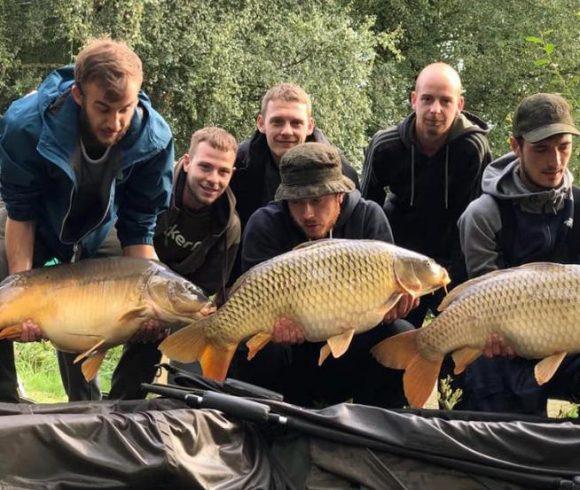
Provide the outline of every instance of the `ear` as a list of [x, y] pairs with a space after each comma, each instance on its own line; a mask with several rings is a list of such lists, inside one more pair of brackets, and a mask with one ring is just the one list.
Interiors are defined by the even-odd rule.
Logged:
[[73, 99], [80, 107], [82, 104], [83, 96], [81, 91], [79, 87], [75, 84], [74, 83], [71, 89], [71, 93], [73, 97]]
[[187, 153], [181, 157], [180, 162], [182, 163], [182, 167], [186, 174], [191, 163], [190, 155]]
[[341, 206], [342, 205], [344, 200], [344, 195], [346, 194], [342, 193], [339, 193], [338, 196], [338, 202]]
[[519, 144], [516, 138], [512, 135], [510, 135], [510, 146], [516, 157], [520, 158], [521, 154], [521, 149]]
[[310, 117], [308, 119], [307, 131], [307, 135], [311, 135], [312, 134], [314, 130], [315, 124], [314, 118]]
[[265, 121], [261, 113], [260, 113], [257, 118], [257, 125], [258, 129], [261, 133], [265, 134]]
[[464, 97], [462, 96], [460, 96], [458, 100], [458, 114], [463, 111], [464, 105]]
[[416, 91], [413, 90], [411, 93], [410, 97], [411, 105], [413, 109], [414, 111], [417, 99], [417, 95]]

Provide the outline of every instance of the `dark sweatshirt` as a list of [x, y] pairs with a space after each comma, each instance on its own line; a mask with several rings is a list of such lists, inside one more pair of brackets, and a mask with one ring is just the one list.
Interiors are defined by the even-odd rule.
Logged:
[[488, 126], [473, 114], [462, 112], [452, 127], [446, 144], [434, 155], [430, 157], [422, 153], [415, 137], [415, 113], [411, 114], [397, 126], [376, 133], [367, 148], [363, 172], [362, 195], [382, 205], [392, 226], [396, 244], [426, 254], [447, 267], [459, 258], [460, 253], [456, 222], [470, 201], [479, 195], [482, 170], [492, 159], [487, 138]]
[[[242, 142], [239, 146], [235, 165], [236, 169], [231, 181], [230, 186], [236, 198], [237, 203], [236, 208], [244, 228], [253, 212], [272, 201], [280, 182], [280, 177], [278, 167], [273, 158], [264, 134], [256, 131], [251, 138]], [[341, 153], [343, 174], [350, 178], [359, 189], [359, 180], [356, 172]], [[307, 142], [317, 142], [331, 144], [321, 130], [315, 128], [313, 134], [307, 138]]]
[[[187, 211], [183, 208], [182, 199], [186, 176], [180, 163], [175, 166], [174, 189], [170, 209], [159, 215], [154, 238], [155, 248], [160, 260], [176, 272], [200, 287], [208, 294], [219, 292], [224, 288], [233, 265], [239, 244], [241, 232], [239, 219], [235, 209], [235, 199], [229, 187], [207, 210], [211, 213], [209, 229], [205, 218], [195, 219], [195, 215], [186, 216]], [[180, 226], [194, 225], [198, 221], [208, 233], [204, 235], [190, 230], [179, 230]], [[185, 236], [197, 236], [196, 240], [189, 244]], [[183, 247], [190, 252], [183, 256]]]
[[[264, 261], [291, 250], [298, 245], [308, 241], [302, 229], [296, 225], [291, 216], [285, 201], [271, 203], [255, 212], [249, 221], [245, 230], [242, 248], [242, 272]], [[345, 195], [338, 219], [332, 231], [332, 238], [359, 239], [373, 239], [393, 243], [393, 237], [390, 226], [380, 207], [375, 203], [362, 199], [359, 191], [355, 190]]]

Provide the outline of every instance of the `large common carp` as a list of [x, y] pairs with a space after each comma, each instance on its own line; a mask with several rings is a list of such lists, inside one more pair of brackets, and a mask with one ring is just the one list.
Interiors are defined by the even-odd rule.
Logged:
[[567, 353], [580, 351], [580, 265], [565, 265], [549, 263], [532, 263], [519, 267], [492, 272], [469, 281], [452, 290], [438, 308], [443, 312], [428, 325], [416, 331], [406, 332], [384, 340], [373, 348], [372, 352], [377, 360], [387, 367], [405, 370], [404, 379], [405, 395], [412, 406], [422, 407], [434, 388], [444, 355], [451, 352], [455, 365], [455, 373], [459, 374], [472, 362], [480, 356], [487, 339], [491, 333], [499, 333], [523, 358], [542, 359], [535, 367], [535, 376], [538, 383], [543, 384], [550, 380]]
[[86, 359], [81, 368], [87, 381], [94, 378], [109, 348], [123, 343], [130, 339], [146, 319], [158, 319], [171, 325], [182, 326], [202, 316], [200, 310], [209, 303], [201, 290], [159, 263], [143, 259], [117, 257], [84, 260], [74, 264], [67, 264], [41, 268], [8, 276], [0, 285], [0, 339], [20, 338], [23, 320], [30, 319], [39, 326], [44, 336], [50, 340], [58, 350], [81, 353], [74, 362]]
[[247, 343], [250, 359], [271, 340], [274, 323], [282, 317], [289, 318], [303, 326], [305, 339], [309, 341], [328, 341], [321, 350], [319, 365], [331, 353], [337, 358], [347, 350], [354, 334], [366, 331], [377, 325], [405, 292], [417, 298], [449, 283], [448, 273], [443, 268], [427, 257], [380, 241], [331, 239], [309, 243], [257, 265], [242, 276], [234, 285], [229, 299], [216, 313], [175, 333], [163, 341], [159, 348], [170, 358], [184, 362], [200, 360], [204, 375], [219, 380], [225, 377], [233, 355], [239, 342], [251, 336]]

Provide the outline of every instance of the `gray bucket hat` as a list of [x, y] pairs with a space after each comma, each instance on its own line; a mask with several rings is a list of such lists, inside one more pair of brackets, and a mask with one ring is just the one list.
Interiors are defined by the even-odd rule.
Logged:
[[541, 141], [557, 134], [566, 134], [580, 135], [580, 131], [575, 127], [568, 102], [561, 95], [546, 93], [539, 93], [527, 97], [522, 100], [515, 111], [513, 122], [513, 137], [523, 137], [528, 143], [535, 143]]
[[275, 200], [282, 200], [315, 198], [325, 195], [352, 191], [356, 188], [352, 180], [342, 174], [342, 165], [340, 156], [337, 149], [326, 144], [310, 142], [295, 146], [286, 152], [281, 159], [279, 168], [281, 178], [281, 182], [275, 194]]

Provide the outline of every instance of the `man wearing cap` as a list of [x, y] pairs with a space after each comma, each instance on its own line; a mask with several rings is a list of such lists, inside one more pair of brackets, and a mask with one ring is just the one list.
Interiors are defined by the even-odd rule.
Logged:
[[[352, 180], [342, 174], [339, 153], [334, 147], [319, 143], [305, 143], [288, 150], [280, 161], [281, 182], [273, 202], [255, 212], [250, 219], [246, 228], [242, 248], [242, 271], [290, 250], [302, 243], [323, 238], [374, 239], [393, 243], [393, 239], [389, 223], [378, 204], [362, 199]], [[317, 367], [317, 361], [321, 343], [304, 343], [300, 326], [287, 319], [279, 321], [274, 330], [274, 342], [265, 347], [250, 363], [239, 355], [235, 373], [238, 378], [283, 393], [287, 401], [305, 406], [337, 403], [352, 398], [355, 402], [390, 407], [400, 407], [406, 403], [402, 391], [400, 372], [388, 370], [379, 365], [368, 353], [371, 347], [389, 335], [412, 327], [408, 322], [396, 319], [404, 317], [416, 303], [406, 295], [393, 310], [386, 315], [383, 325], [355, 337], [348, 352], [343, 356]]]
[[[512, 152], [492, 162], [484, 171], [482, 185], [483, 194], [469, 205], [458, 221], [461, 245], [469, 277], [475, 277], [494, 270], [517, 266], [531, 262], [580, 263], [580, 189], [572, 185], [573, 179], [568, 167], [572, 151], [572, 136], [580, 134], [573, 121], [567, 101], [559, 95], [540, 93], [525, 98], [516, 109], [510, 141]], [[547, 399], [551, 397], [567, 398], [580, 393], [580, 363], [577, 356], [568, 356], [552, 381], [541, 387], [534, 381], [533, 368], [536, 362], [519, 358], [511, 359], [503, 357], [477, 360], [465, 373], [464, 402], [462, 408], [477, 410], [518, 412], [545, 415]], [[510, 353], [510, 349], [497, 338], [487, 349], [487, 356]]]

